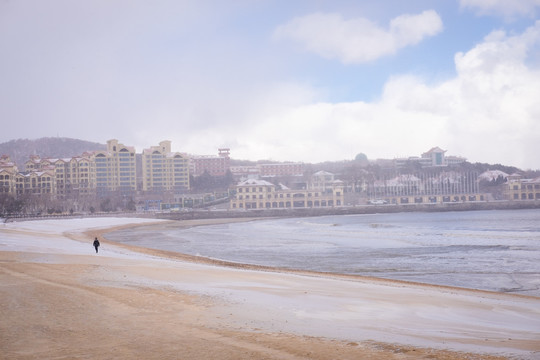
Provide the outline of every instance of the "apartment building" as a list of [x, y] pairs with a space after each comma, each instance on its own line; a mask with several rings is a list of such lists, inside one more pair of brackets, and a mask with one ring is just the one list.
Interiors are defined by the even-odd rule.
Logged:
[[8, 194], [12, 196], [32, 195], [55, 195], [57, 190], [55, 173], [53, 168], [49, 166], [43, 169], [39, 169], [23, 173], [19, 172], [17, 166], [12, 162], [8, 156], [4, 155], [0, 159], [0, 193]]
[[86, 153], [82, 155], [69, 158], [60, 159], [50, 158], [43, 159], [36, 155], [31, 156], [25, 164], [26, 171], [30, 173], [48, 171], [53, 171], [55, 179], [55, 194], [60, 198], [65, 198], [94, 195], [95, 191], [95, 168], [91, 153]]
[[15, 173], [6, 169], [0, 168], [0, 194], [7, 194], [11, 195], [15, 194]]
[[102, 197], [118, 192], [122, 195], [133, 195], [138, 189], [139, 180], [144, 191], [154, 191], [158, 192], [169, 191], [177, 192], [189, 190], [189, 159], [187, 155], [171, 151], [171, 141], [163, 141], [158, 145], [144, 150], [142, 156], [142, 171], [143, 175], [137, 174], [137, 164], [135, 148], [120, 143], [115, 139], [107, 141], [107, 150], [88, 153], [70, 158], [42, 158], [34, 154], [25, 164], [25, 171], [20, 173], [14, 163], [5, 155], [0, 158], [0, 192], [14, 195], [33, 194], [51, 194], [59, 199], [78, 198], [82, 196], [95, 196]]
[[137, 191], [136, 158], [135, 147], [127, 146], [120, 143], [115, 139], [107, 140], [107, 149], [103, 151], [98, 151], [94, 152], [93, 159], [95, 163], [96, 183], [96, 191], [98, 196], [105, 196], [111, 192], [119, 191], [125, 195]]
[[5, 194], [14, 195], [16, 192], [16, 175], [18, 172], [17, 168], [14, 162], [13, 163], [8, 155], [4, 155], [0, 157], [0, 194]]
[[158, 192], [167, 191], [173, 191], [177, 192], [182, 191], [189, 190], [190, 185], [189, 180], [189, 160], [187, 156], [178, 152], [171, 152], [171, 142], [167, 140], [160, 142], [158, 146], [153, 146], [147, 149], [143, 150], [142, 157], [142, 178], [143, 176], [142, 187], [142, 191], [154, 191]]
[[223, 176], [229, 171], [230, 161], [230, 148], [219, 148], [218, 151], [218, 155], [190, 155], [190, 173], [194, 176], [200, 176], [206, 172], [213, 176]]
[[47, 195], [56, 196], [56, 178], [54, 170], [47, 169], [49, 170], [38, 170], [27, 173], [17, 173], [16, 178], [16, 192], [17, 196], [24, 195]]
[[[248, 179], [240, 183], [235, 187], [236, 193], [231, 199], [230, 208], [247, 210], [252, 209], [280, 209], [303, 208], [318, 208], [342, 206], [344, 203], [344, 183], [338, 180], [333, 180], [331, 184], [329, 183], [324, 187], [308, 185], [308, 189], [295, 190], [282, 186], [278, 186], [263, 180]], [[311, 179], [317, 181], [320, 174]]]
[[305, 165], [302, 163], [285, 162], [283, 163], [259, 164], [248, 166], [231, 166], [230, 170], [235, 179], [262, 178], [289, 176], [303, 176], [305, 169]]

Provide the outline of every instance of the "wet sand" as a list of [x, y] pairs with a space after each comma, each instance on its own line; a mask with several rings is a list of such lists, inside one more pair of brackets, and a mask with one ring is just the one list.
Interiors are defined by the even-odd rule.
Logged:
[[[103, 234], [112, 229], [127, 225], [101, 226], [82, 224], [79, 230], [64, 228], [59, 220], [44, 232], [38, 224], [0, 226], [0, 358], [10, 359], [81, 358], [130, 359], [460, 359], [534, 358], [540, 354], [540, 298], [529, 297], [360, 277], [290, 271], [222, 262], [174, 253], [133, 247], [109, 242]], [[96, 235], [102, 243], [99, 254], [95, 254], [91, 244]], [[185, 227], [226, 220], [185, 221]], [[125, 224], [137, 221], [124, 219]]]

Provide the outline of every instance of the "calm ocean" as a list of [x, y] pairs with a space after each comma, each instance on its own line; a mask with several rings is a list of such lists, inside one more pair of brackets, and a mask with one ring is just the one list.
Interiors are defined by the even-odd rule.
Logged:
[[504, 210], [432, 213], [408, 213], [291, 218], [197, 227], [181, 230], [182, 223], [138, 228], [113, 232], [106, 235], [108, 239], [128, 244], [244, 263], [327, 272], [364, 275], [436, 284], [540, 296], [540, 210]]

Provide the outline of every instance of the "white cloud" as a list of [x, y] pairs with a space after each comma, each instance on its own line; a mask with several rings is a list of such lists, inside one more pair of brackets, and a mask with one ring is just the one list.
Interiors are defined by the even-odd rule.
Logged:
[[291, 39], [301, 44], [308, 50], [327, 58], [337, 58], [346, 63], [360, 63], [372, 61], [381, 57], [394, 54], [400, 49], [418, 43], [427, 37], [437, 35], [443, 28], [442, 21], [437, 13], [431, 9], [416, 15], [401, 15], [391, 20], [387, 30], [364, 18], [344, 19], [338, 14], [329, 14], [317, 13], [295, 18], [286, 24], [280, 26], [275, 30], [274, 37], [278, 39]]
[[[351, 159], [359, 152], [366, 153], [370, 158], [385, 157], [390, 158], [400, 155], [418, 155], [434, 146], [440, 146], [448, 150], [450, 155], [462, 155], [474, 162], [500, 163], [526, 168], [540, 169], [539, 146], [540, 132], [540, 71], [527, 66], [527, 54], [540, 43], [540, 21], [519, 35], [511, 36], [499, 31], [487, 36], [484, 41], [465, 53], [455, 54], [457, 77], [438, 84], [428, 84], [423, 79], [408, 75], [394, 77], [388, 81], [379, 101], [371, 103], [362, 102], [340, 103], [311, 103], [289, 108], [287, 112], [275, 115], [270, 113], [259, 114], [257, 128], [247, 129], [243, 137], [259, 141], [240, 141], [235, 151], [245, 156], [249, 154], [256, 158], [266, 158], [263, 153], [272, 147], [272, 153], [277, 160], [320, 161], [327, 159]], [[406, 149], [407, 153], [394, 153]]]
[[540, 0], [460, 0], [460, 6], [463, 8], [469, 8], [476, 9], [480, 15], [498, 15], [510, 20], [518, 16], [525, 17], [535, 17], [537, 8], [540, 7]]
[[[322, 102], [327, 90], [291, 81], [288, 65], [274, 44], [265, 44], [258, 35], [246, 39], [244, 26], [225, 32], [226, 24], [237, 17], [220, 17], [230, 6], [213, 9], [214, 3], [164, 0], [150, 6], [138, 0], [128, 10], [123, 5], [106, 1], [74, 2], [56, 0], [48, 3], [0, 2], [0, 46], [6, 50], [0, 60], [0, 116], [11, 124], [0, 135], [5, 141], [16, 137], [67, 136], [102, 142], [113, 137], [142, 150], [164, 139], [171, 139], [174, 150], [209, 155], [222, 146], [230, 146], [233, 158], [309, 161], [352, 159], [360, 151], [372, 158], [419, 154], [436, 145], [473, 160], [539, 168], [540, 110], [540, 76], [534, 66], [540, 31], [538, 23], [520, 35], [512, 36], [500, 31], [494, 32], [469, 51], [455, 55], [457, 77], [437, 84], [431, 84], [420, 78], [404, 74], [388, 80], [378, 100], [373, 102]], [[404, 46], [409, 46], [441, 31], [441, 20], [434, 11], [400, 16], [383, 28], [365, 19], [344, 19], [338, 15], [316, 14], [294, 20], [276, 30], [275, 37], [296, 40], [312, 51], [346, 62], [360, 62], [393, 53]]]

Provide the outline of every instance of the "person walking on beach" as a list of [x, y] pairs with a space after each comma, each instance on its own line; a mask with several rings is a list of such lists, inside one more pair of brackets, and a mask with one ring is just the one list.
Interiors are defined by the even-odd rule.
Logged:
[[100, 243], [97, 237], [96, 237], [93, 243], [93, 245], [95, 248], [96, 253], [98, 253], [98, 249], [100, 245]]

